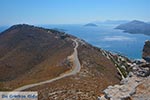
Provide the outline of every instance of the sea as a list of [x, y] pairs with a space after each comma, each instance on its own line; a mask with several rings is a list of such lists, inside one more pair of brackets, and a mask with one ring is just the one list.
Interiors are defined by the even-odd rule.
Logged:
[[[98, 47], [105, 50], [111, 51], [111, 52], [120, 54], [127, 57], [131, 59], [141, 59], [142, 57], [142, 52], [144, 44], [146, 40], [150, 40], [150, 36], [145, 35], [141, 34], [134, 34], [126, 33], [121, 30], [116, 29], [114, 28], [118, 25], [114, 24], [96, 24], [98, 25], [97, 27], [91, 26], [85, 26], [82, 24], [60, 24], [58, 25], [38, 25], [38, 26], [51, 29], [56, 29], [75, 36], [86, 41], [94, 46]], [[0, 29], [0, 31], [3, 31], [5, 29]]]
[[115, 24], [98, 24], [98, 26], [97, 27], [91, 26], [86, 26], [78, 24], [71, 25], [73, 24], [67, 25], [63, 25], [64, 24], [60, 25], [43, 25], [43, 27], [47, 28], [56, 29], [60, 31], [63, 31], [67, 33], [75, 36], [86, 41], [87, 42], [97, 47], [101, 48], [105, 50], [111, 51], [111, 52], [120, 54], [127, 57], [131, 59], [141, 59], [142, 57], [142, 52], [144, 44], [146, 40], [150, 40], [150, 36], [145, 35], [141, 34], [134, 34], [126, 33], [121, 30], [115, 29], [115, 27], [119, 25]]

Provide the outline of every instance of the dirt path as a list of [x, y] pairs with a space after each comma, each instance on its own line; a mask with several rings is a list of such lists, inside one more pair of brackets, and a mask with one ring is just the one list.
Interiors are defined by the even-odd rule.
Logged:
[[36, 86], [43, 85], [44, 84], [53, 82], [60, 79], [64, 78], [68, 76], [74, 75], [80, 71], [81, 67], [78, 57], [78, 53], [77, 49], [79, 44], [78, 44], [77, 40], [73, 40], [75, 44], [73, 55], [74, 57], [74, 62], [73, 60], [75, 67], [73, 67], [73, 70], [68, 73], [62, 74], [62, 75], [52, 79], [37, 83], [26, 85], [18, 88], [13, 91], [20, 91], [28, 89]]

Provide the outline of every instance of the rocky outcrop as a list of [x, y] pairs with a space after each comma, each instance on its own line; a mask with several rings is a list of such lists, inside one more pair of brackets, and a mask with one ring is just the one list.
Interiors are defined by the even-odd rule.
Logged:
[[123, 100], [131, 97], [129, 96], [133, 94], [134, 94], [136, 90], [135, 91], [136, 87], [140, 84], [141, 79], [136, 77], [136, 76], [133, 75], [132, 77], [128, 77], [122, 80], [123, 85], [122, 83], [122, 85], [109, 86], [106, 90], [105, 88], [104, 92], [106, 95], [107, 100], [108, 99], [115, 100]]
[[[144, 64], [138, 65], [133, 64], [132, 70], [133, 71], [129, 73], [128, 77], [124, 78], [120, 83], [120, 84], [112, 86], [106, 87], [108, 88], [104, 90], [104, 96], [100, 97], [99, 96], [100, 100], [149, 100], [146, 98], [150, 98], [150, 95], [148, 95], [150, 90], [150, 85], [148, 83], [150, 80], [150, 76], [149, 78], [150, 72], [150, 65], [148, 64], [142, 63]], [[145, 91], [144, 89], [145, 87]]]
[[143, 56], [142, 54], [143, 59], [144, 59], [148, 62], [150, 62], [150, 41], [148, 39], [145, 43], [143, 50]]
[[148, 77], [150, 74], [150, 64], [146, 63], [144, 63], [139, 65], [135, 65], [132, 67], [132, 71], [136, 76], [141, 77]]
[[130, 97], [134, 100], [149, 100], [150, 98], [150, 91], [149, 93], [150, 89], [150, 83], [149, 85], [150, 81], [150, 77], [146, 77], [148, 78], [145, 78], [143, 82], [138, 86], [137, 86], [136, 90], [136, 94], [135, 94]]
[[121, 55], [106, 51], [102, 50], [102, 54], [108, 58], [106, 59], [109, 59], [114, 63], [116, 68], [117, 68], [118, 74], [121, 76], [120, 79], [125, 79], [123, 78], [127, 77], [128, 73], [129, 73], [131, 68], [130, 69], [131, 61], [126, 57]]

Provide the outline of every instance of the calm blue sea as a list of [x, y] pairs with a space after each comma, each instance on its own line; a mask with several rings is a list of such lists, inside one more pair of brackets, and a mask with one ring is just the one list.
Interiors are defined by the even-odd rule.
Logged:
[[97, 47], [99, 47], [103, 49], [108, 50], [112, 52], [119, 53], [132, 59], [141, 59], [142, 51], [144, 44], [144, 43], [146, 40], [150, 40], [150, 36], [148, 36], [140, 34], [133, 34], [125, 33], [120, 30], [113, 29], [118, 25], [108, 24], [99, 24], [99, 26], [97, 27], [86, 27], [82, 25], [44, 25], [44, 27], [49, 28], [57, 28], [61, 30], [61, 29], [66, 31], [65, 32], [73, 35], [85, 40], [86, 41], [91, 44]]

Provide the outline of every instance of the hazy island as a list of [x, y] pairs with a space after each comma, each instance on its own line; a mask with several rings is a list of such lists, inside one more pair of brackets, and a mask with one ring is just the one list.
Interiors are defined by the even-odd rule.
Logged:
[[133, 34], [141, 34], [150, 35], [150, 24], [148, 24], [148, 23], [136, 20], [133, 20], [133, 21], [123, 24], [120, 25], [115, 28], [115, 29], [119, 29], [124, 31], [125, 32]]
[[85, 24], [84, 26], [89, 27], [97, 27], [99, 26], [93, 23], [87, 23], [89, 24]]

